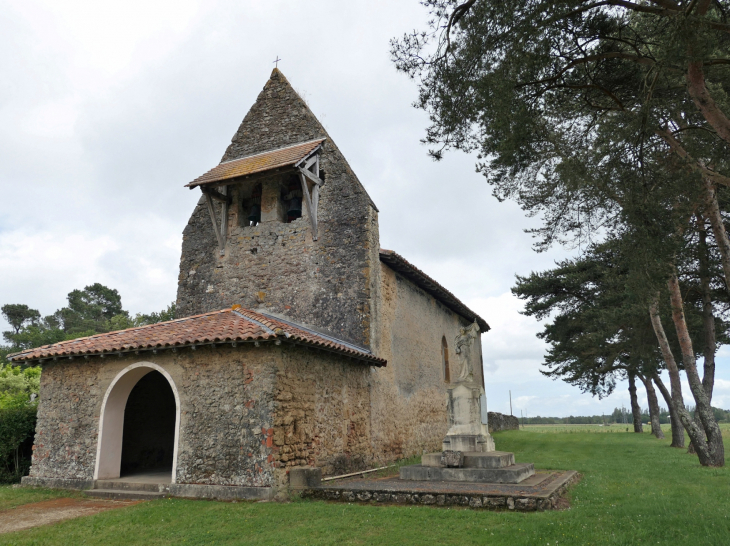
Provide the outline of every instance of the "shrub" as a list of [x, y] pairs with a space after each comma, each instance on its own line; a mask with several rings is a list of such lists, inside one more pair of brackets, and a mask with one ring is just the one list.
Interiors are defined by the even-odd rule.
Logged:
[[30, 467], [36, 420], [37, 404], [34, 400], [38, 394], [41, 369], [37, 367], [22, 368], [18, 366], [4, 365], [0, 364], [0, 483], [10, 483], [19, 481], [22, 476], [27, 474]]
[[27, 475], [30, 467], [36, 419], [37, 404], [25, 402], [21, 404], [11, 405], [0, 409], [0, 483], [11, 483], [18, 482], [22, 476]]

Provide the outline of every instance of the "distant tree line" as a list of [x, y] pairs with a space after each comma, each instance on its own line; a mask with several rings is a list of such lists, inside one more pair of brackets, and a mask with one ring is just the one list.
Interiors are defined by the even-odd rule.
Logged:
[[[672, 446], [683, 447], [685, 431], [702, 466], [724, 466], [724, 444], [712, 404], [717, 348], [728, 342], [730, 305], [730, 10], [729, 0], [531, 0], [422, 0], [429, 13], [427, 26], [392, 41], [392, 56], [397, 68], [416, 80], [420, 89], [417, 106], [427, 112], [430, 122], [424, 139], [436, 160], [451, 148], [479, 153], [478, 166], [499, 200], [512, 199], [541, 223], [533, 231], [538, 252], [558, 243], [579, 250], [577, 259], [561, 261], [551, 270], [518, 277], [514, 293], [526, 302], [525, 313], [547, 323], [539, 336], [550, 345], [543, 372], [600, 397], [611, 394], [618, 380], [628, 380], [635, 431], [643, 429], [636, 388], [646, 388], [653, 433], [662, 438], [658, 400], [661, 396], [672, 417]], [[682, 391], [682, 373], [690, 387], [691, 404]]]
[[[633, 422], [633, 413], [625, 408], [615, 408], [611, 414], [587, 416], [547, 417], [536, 416], [520, 418], [520, 423], [528, 425], [551, 424], [591, 424], [595, 425], [610, 424], [627, 424], [631, 425]], [[730, 422], [730, 410], [725, 410], [713, 407], [714, 414], [718, 422]], [[667, 408], [659, 407], [658, 416], [660, 424], [670, 424], [670, 413]], [[640, 413], [640, 420], [644, 423], [649, 423], [652, 417], [649, 408], [641, 408]], [[689, 407], [688, 411], [693, 412], [695, 408]]]
[[6, 345], [0, 345], [0, 483], [15, 482], [28, 472], [35, 428], [37, 404], [41, 373], [40, 366], [13, 365], [5, 358], [12, 353], [62, 341], [175, 319], [175, 303], [158, 312], [132, 315], [122, 307], [121, 298], [117, 290], [96, 283], [79, 290], [74, 290], [68, 294], [66, 306], [43, 318], [39, 311], [24, 304], [5, 304], [0, 309], [2, 315], [12, 328], [2, 333]]

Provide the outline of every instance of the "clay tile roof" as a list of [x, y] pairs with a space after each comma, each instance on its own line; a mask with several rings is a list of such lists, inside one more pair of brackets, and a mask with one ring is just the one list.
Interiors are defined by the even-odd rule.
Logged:
[[222, 163], [185, 186], [192, 189], [198, 186], [229, 179], [259, 173], [270, 170], [287, 167], [292, 167], [314, 153], [326, 139], [322, 138], [241, 158]]
[[312, 330], [307, 327], [234, 306], [234, 308], [222, 310], [165, 322], [56, 343], [8, 355], [13, 362], [24, 362], [52, 358], [119, 353], [157, 349], [161, 350], [188, 346], [221, 343], [261, 341], [279, 341], [305, 345], [355, 358], [376, 366], [383, 366], [388, 362], [373, 355], [369, 350]]
[[472, 322], [476, 319], [482, 333], [487, 332], [490, 328], [486, 321], [471, 310], [450, 292], [433, 279], [392, 250], [380, 249], [380, 260], [394, 270], [430, 294], [447, 307], [456, 313]]

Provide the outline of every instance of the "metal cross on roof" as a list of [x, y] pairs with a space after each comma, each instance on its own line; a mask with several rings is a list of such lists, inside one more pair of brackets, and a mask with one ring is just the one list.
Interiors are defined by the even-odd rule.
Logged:
[[277, 54], [277, 59], [274, 61], [275, 63], [276, 68], [278, 68], [278, 62], [282, 60], [282, 59], [279, 58]]

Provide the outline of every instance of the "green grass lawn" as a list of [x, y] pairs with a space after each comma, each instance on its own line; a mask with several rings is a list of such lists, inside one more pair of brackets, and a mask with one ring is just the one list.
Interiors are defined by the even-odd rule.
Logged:
[[0, 511], [7, 510], [23, 504], [38, 502], [60, 497], [80, 497], [84, 496], [80, 492], [57, 490], [42, 489], [16, 488], [9, 486], [0, 486]]
[[[68, 544], [78, 545], [159, 544], [266, 544], [289, 545], [391, 544], [504, 545], [574, 544], [619, 545], [651, 544], [730, 545], [730, 468], [708, 469], [700, 467], [695, 457], [668, 447], [669, 440], [659, 441], [647, 434], [536, 433], [526, 430], [495, 433], [497, 449], [515, 452], [518, 462], [533, 462], [541, 469], [574, 469], [583, 473], [583, 480], [572, 489], [570, 510], [535, 513], [492, 512], [417, 506], [385, 506], [299, 501], [288, 503], [223, 503], [207, 501], [160, 500], [46, 527], [0, 536], [0, 544], [39, 545]], [[0, 488], [0, 500], [27, 493]]]

